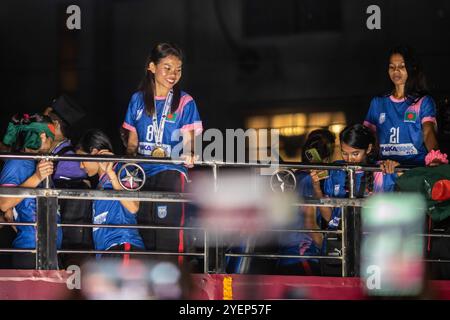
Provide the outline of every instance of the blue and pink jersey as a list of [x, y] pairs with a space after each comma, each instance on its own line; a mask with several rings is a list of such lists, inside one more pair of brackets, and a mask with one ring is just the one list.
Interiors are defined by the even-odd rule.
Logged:
[[[285, 255], [300, 255], [309, 256], [320, 255], [320, 247], [316, 244], [308, 233], [290, 232], [281, 234], [280, 239], [280, 246], [279, 253]], [[313, 198], [313, 188], [312, 179], [308, 171], [297, 171], [295, 175], [297, 180], [297, 193], [300, 198]], [[291, 225], [288, 227], [291, 229], [305, 229], [304, 220], [304, 213], [302, 207], [299, 207], [299, 211]], [[280, 265], [287, 265], [301, 262], [305, 260], [301, 258], [281, 258], [278, 263]], [[319, 226], [321, 225], [321, 218], [320, 211], [316, 210], [316, 221]], [[318, 262], [315, 258], [313, 261]]]
[[383, 97], [376, 97], [372, 99], [369, 110], [363, 124], [376, 133], [380, 147], [380, 155], [382, 159], [391, 159], [399, 162], [402, 164], [408, 164], [423, 165], [425, 157], [428, 152], [424, 144], [422, 127], [423, 123], [428, 122], [436, 123], [436, 107], [433, 99], [429, 96], [424, 96], [415, 103], [411, 103], [410, 99], [396, 99], [392, 96], [387, 96]]
[[[137, 216], [126, 209], [119, 200], [94, 200], [93, 205], [93, 224], [130, 225], [137, 225]], [[127, 229], [123, 228], [93, 228], [93, 237], [95, 249], [104, 251], [114, 246], [128, 243], [139, 248], [144, 248], [144, 244], [139, 232], [136, 228], [131, 228]], [[99, 180], [98, 189], [103, 190], [112, 190], [113, 188], [112, 184], [106, 173]], [[115, 169], [116, 173], [120, 170], [120, 166], [116, 165]]]
[[[329, 170], [329, 177], [323, 181], [323, 192], [326, 197], [345, 198], [349, 196], [347, 182], [348, 173], [344, 170]], [[373, 172], [373, 192], [376, 193], [394, 191], [397, 174], [384, 174], [381, 172]], [[366, 190], [368, 183], [366, 180], [363, 186], [363, 181], [365, 173], [362, 171], [357, 171], [355, 174], [355, 193], [364, 196], [368, 195], [368, 190]], [[331, 218], [328, 224], [328, 229], [337, 229], [339, 225], [341, 217], [341, 208], [337, 207], [332, 209], [332, 213]], [[337, 163], [344, 163], [341, 161], [337, 161]], [[364, 187], [364, 191], [360, 189]]]
[[[171, 110], [166, 119], [162, 141], [162, 146], [170, 158], [175, 147], [179, 148], [182, 141], [182, 132], [193, 131], [195, 135], [199, 135], [203, 130], [202, 122], [199, 115], [196, 104], [193, 98], [185, 92], [181, 92], [180, 102], [176, 110]], [[153, 127], [152, 115], [148, 115], [145, 109], [142, 92], [136, 92], [132, 97], [130, 101], [123, 125], [124, 128], [137, 133], [138, 139], [138, 155], [150, 156], [156, 144], [155, 137], [155, 131]], [[149, 177], [165, 170], [176, 170], [185, 174], [187, 173], [186, 167], [182, 165], [166, 164], [141, 164]], [[166, 97], [155, 97], [155, 105], [158, 125], [160, 124]]]
[[[35, 173], [36, 169], [36, 162], [33, 160], [7, 160], [2, 170], [0, 177], [0, 185], [4, 187], [15, 187], [19, 186]], [[37, 207], [35, 198], [23, 198], [13, 209], [14, 217], [14, 221], [17, 222], [27, 223], [36, 222], [36, 213]], [[36, 246], [36, 229], [32, 226], [17, 226], [17, 235], [13, 242], [13, 248], [30, 249], [34, 249]], [[62, 231], [61, 227], [58, 227], [57, 232], [57, 247], [60, 248], [62, 243]], [[57, 221], [60, 222], [60, 215], [57, 211]]]

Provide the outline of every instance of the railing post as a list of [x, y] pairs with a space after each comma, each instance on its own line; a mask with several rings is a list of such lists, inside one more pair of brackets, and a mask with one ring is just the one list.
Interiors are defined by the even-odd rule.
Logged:
[[209, 249], [210, 251], [209, 244], [209, 238], [208, 240], [209, 234], [205, 228], [204, 233], [204, 269], [203, 273], [207, 274], [210, 270], [209, 269]]
[[57, 210], [58, 204], [57, 197], [37, 197], [37, 214], [36, 251], [36, 268], [39, 270], [54, 270], [58, 269], [57, 248]]
[[[222, 234], [218, 232], [218, 228], [214, 232], [214, 243], [215, 247], [213, 248], [214, 252], [215, 262], [214, 269], [215, 273], [225, 273], [226, 269], [226, 260], [224, 244]], [[214, 192], [218, 192], [218, 164], [214, 161], [212, 165], [214, 184]], [[210, 244], [211, 242], [209, 239], [208, 241]], [[210, 236], [210, 233], [207, 234]]]
[[349, 197], [350, 199], [354, 199], [355, 197], [355, 170], [352, 168], [347, 168], [348, 177], [349, 181]]
[[347, 226], [346, 207], [342, 205], [341, 210], [341, 221], [342, 225], [341, 230], [342, 228], [341, 239], [341, 245], [342, 265], [342, 277], [346, 277], [348, 276], [347, 259], [348, 261], [347, 252]]

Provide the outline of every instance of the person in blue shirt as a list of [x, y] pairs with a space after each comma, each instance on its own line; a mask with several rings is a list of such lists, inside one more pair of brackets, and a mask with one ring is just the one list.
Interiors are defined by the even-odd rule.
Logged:
[[[187, 179], [187, 168], [192, 167], [194, 162], [193, 143], [195, 136], [201, 134], [203, 127], [194, 99], [178, 87], [182, 72], [183, 55], [181, 51], [176, 45], [169, 43], [159, 43], [152, 50], [145, 64], [145, 73], [137, 92], [132, 95], [122, 128], [129, 130], [127, 148], [127, 154], [162, 158], [183, 159], [184, 164], [141, 164], [146, 172], [147, 179], [143, 190], [152, 191], [183, 192], [185, 183]], [[143, 202], [138, 213], [138, 223], [146, 225], [183, 226], [185, 219], [185, 210], [183, 204], [175, 203], [155, 203]], [[177, 252], [184, 252], [184, 230], [177, 231], [171, 230], [140, 230], [147, 249]], [[180, 256], [179, 263], [183, 262]]]
[[[397, 162], [389, 159], [376, 162], [376, 155], [374, 154], [375, 138], [370, 129], [360, 124], [356, 124], [346, 127], [340, 134], [340, 144], [342, 160], [334, 162], [340, 164], [368, 164], [379, 165], [382, 171], [377, 172], [359, 171], [355, 172], [355, 197], [364, 197], [374, 192], [387, 192], [394, 191], [396, 178], [401, 173], [394, 173], [395, 168], [401, 164]], [[349, 196], [348, 175], [345, 170], [328, 170], [329, 175], [320, 186], [319, 170], [311, 170], [311, 176], [313, 183], [313, 194], [315, 198], [332, 197], [344, 198]], [[321, 214], [327, 224], [329, 229], [336, 229], [340, 221], [340, 208], [319, 207]]]
[[[327, 163], [332, 161], [333, 157], [335, 142], [335, 135], [328, 130], [323, 129], [319, 129], [311, 132], [308, 136], [302, 149], [302, 162], [306, 164], [316, 162]], [[291, 233], [280, 234], [280, 254], [289, 255], [302, 255], [309, 256], [320, 255], [323, 239], [323, 234], [319, 233]], [[283, 258], [278, 260], [277, 266], [277, 270], [279, 274], [312, 275], [320, 275], [320, 265], [318, 259], [303, 259]], [[321, 229], [321, 219], [320, 211], [314, 206], [299, 207], [299, 211], [294, 222], [290, 225], [290, 229]], [[310, 199], [314, 197], [313, 188], [313, 182], [309, 170], [297, 170], [295, 174], [297, 181], [297, 192], [299, 197], [303, 199]], [[312, 152], [317, 152], [321, 159], [314, 159], [310, 156]]]
[[[395, 183], [396, 179], [399, 174], [394, 172], [399, 163], [392, 160], [385, 160], [376, 162], [376, 153], [374, 149], [376, 139], [373, 133], [366, 127], [361, 124], [355, 124], [345, 128], [339, 135], [342, 160], [337, 161], [334, 163], [343, 164], [366, 164], [379, 165], [382, 170], [378, 172], [358, 171], [355, 174], [355, 197], [361, 198], [369, 195], [374, 192], [387, 192], [394, 191]], [[321, 182], [319, 176], [319, 171], [311, 170], [311, 176], [313, 183], [313, 194], [315, 198], [333, 197], [336, 198], [345, 198], [349, 196], [349, 192], [348, 173], [344, 170], [328, 170], [328, 177]], [[322, 227], [327, 230], [336, 230], [340, 228], [341, 222], [341, 208], [317, 207], [323, 221]], [[321, 250], [323, 255], [335, 256], [340, 253], [341, 247], [341, 241], [338, 236], [332, 235], [326, 235], [323, 241]], [[340, 262], [337, 260], [321, 260], [321, 270], [323, 275], [333, 275], [337, 276], [341, 275]], [[331, 238], [338, 238], [332, 242]]]
[[[55, 128], [50, 118], [38, 114], [32, 115], [25, 114], [21, 116], [14, 116], [8, 126], [7, 132], [3, 140], [4, 145], [11, 146], [13, 152], [24, 152], [38, 154], [43, 154], [48, 153], [50, 149], [55, 136]], [[7, 160], [0, 175], [0, 185], [4, 187], [18, 187], [33, 188], [42, 187], [42, 182], [48, 177], [52, 175], [54, 169], [52, 162], [43, 160], [37, 163], [33, 160]], [[15, 222], [36, 222], [36, 198], [0, 197], [0, 210], [7, 212], [12, 210]], [[13, 243], [13, 248], [24, 249], [35, 249], [36, 245], [36, 229], [32, 226], [17, 226], [17, 235]], [[12, 257], [12, 267], [18, 269], [32, 269], [36, 268], [35, 254], [29, 253], [14, 253]], [[61, 248], [62, 233], [60, 228], [58, 228], [57, 241], [57, 247]]]
[[[93, 228], [93, 238], [95, 250], [126, 251], [142, 251], [145, 247], [141, 237], [137, 229], [133, 228]], [[136, 214], [139, 208], [139, 202], [127, 200], [93, 200], [93, 224], [114, 224], [123, 225], [128, 224], [133, 225], [137, 224]], [[99, 181], [97, 189], [104, 190], [124, 190], [120, 184], [117, 176], [120, 169], [120, 165], [109, 162], [96, 162], [86, 161], [80, 162], [80, 166], [90, 178], [95, 175], [99, 175]], [[81, 138], [76, 147], [76, 153], [82, 155], [112, 155], [112, 145], [108, 137], [100, 130], [93, 129], [86, 132]], [[124, 255], [123, 258], [125, 263], [130, 259], [129, 255]]]
[[379, 143], [381, 159], [391, 159], [403, 164], [424, 165], [427, 153], [434, 149], [438, 149], [436, 121], [436, 106], [434, 100], [428, 95], [424, 76], [412, 49], [407, 47], [396, 47], [390, 51], [388, 73], [393, 86], [391, 93], [373, 98], [368, 112], [363, 123], [375, 133]]
[[[55, 136], [50, 153], [58, 156], [71, 155], [75, 154], [75, 149], [70, 139], [71, 135], [75, 128], [74, 126], [84, 118], [85, 114], [84, 110], [71, 99], [67, 95], [63, 94], [52, 102], [51, 106], [45, 109], [44, 114], [50, 117], [55, 127]], [[52, 180], [55, 187], [61, 189], [89, 189], [91, 184], [87, 176], [85, 171], [81, 169], [78, 161], [66, 161], [60, 160], [54, 162], [55, 171], [52, 175]], [[61, 223], [78, 224], [83, 224], [90, 223], [92, 219], [91, 201], [79, 199], [59, 199], [58, 203], [60, 208], [61, 218]], [[92, 231], [88, 228], [64, 227], [62, 248], [72, 250], [93, 250], [92, 235]], [[63, 267], [67, 267], [71, 265], [82, 265], [84, 261], [91, 257], [87, 254], [60, 254]]]

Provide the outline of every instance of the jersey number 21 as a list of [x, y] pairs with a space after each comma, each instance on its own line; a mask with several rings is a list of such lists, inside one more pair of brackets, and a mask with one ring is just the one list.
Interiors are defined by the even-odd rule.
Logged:
[[390, 143], [395, 144], [395, 143], [399, 143], [399, 127], [395, 128], [396, 127], [392, 127], [390, 130], [391, 135], [390, 136]]

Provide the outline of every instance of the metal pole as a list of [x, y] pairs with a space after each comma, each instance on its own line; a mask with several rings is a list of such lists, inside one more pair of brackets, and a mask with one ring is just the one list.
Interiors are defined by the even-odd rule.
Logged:
[[355, 197], [355, 170], [351, 168], [347, 168], [347, 170], [349, 181], [349, 197], [350, 199], [354, 199]]
[[353, 225], [352, 223], [353, 231], [352, 244], [353, 252], [352, 257], [353, 255], [353, 276], [357, 277], [360, 273], [360, 260], [361, 236], [361, 211], [354, 207], [350, 207], [350, 213], [352, 216]]
[[54, 270], [58, 269], [57, 248], [57, 209], [58, 203], [56, 197], [37, 197], [37, 221], [36, 244], [36, 268], [39, 270]]
[[[100, 156], [80, 155], [66, 155], [62, 156], [54, 155], [41, 155], [21, 153], [6, 153], [0, 152], [0, 159], [21, 159], [57, 161], [77, 161], [110, 162], [129, 162], [133, 163], [138, 162], [147, 163], [170, 164], [183, 164], [183, 160], [174, 160], [167, 158], [153, 158], [145, 156], [128, 157], [124, 156], [114, 156], [104, 155]], [[364, 169], [366, 171], [382, 171], [378, 166], [360, 165], [320, 164], [305, 164], [299, 163], [285, 162], [283, 163], [276, 163], [278, 168], [306, 169], [327, 170], [332, 170], [352, 168]], [[242, 167], [265, 168], [269, 168], [274, 164], [257, 163], [235, 162], [211, 161], [196, 161], [195, 166], [210, 166], [217, 165], [231, 167]], [[409, 166], [405, 165], [400, 167], [395, 167], [395, 172], [399, 172], [409, 170], [418, 166]]]
[[218, 190], [218, 167], [216, 163], [215, 162], [212, 166], [213, 173], [214, 185], [214, 192], [217, 192]]
[[209, 251], [208, 240], [208, 236], [209, 236], [207, 231], [205, 228], [204, 233], [204, 272], [202, 273], [209, 273]]
[[348, 272], [347, 269], [347, 226], [346, 211], [344, 206], [342, 206], [341, 209], [341, 221], [342, 227], [341, 225], [342, 231], [341, 242], [342, 268], [342, 277], [346, 277]]

